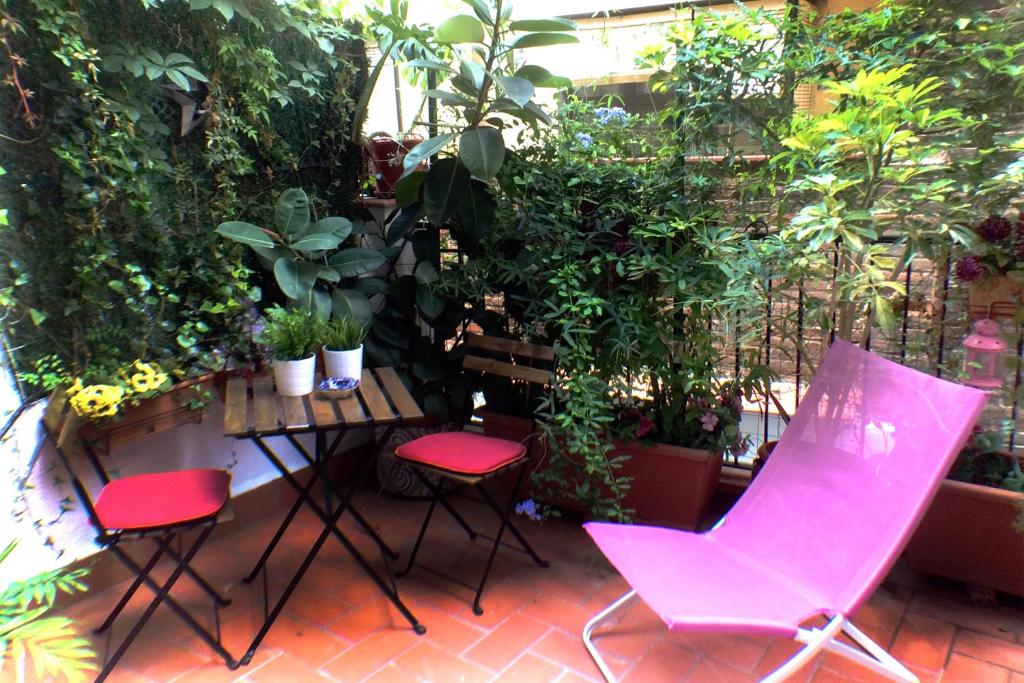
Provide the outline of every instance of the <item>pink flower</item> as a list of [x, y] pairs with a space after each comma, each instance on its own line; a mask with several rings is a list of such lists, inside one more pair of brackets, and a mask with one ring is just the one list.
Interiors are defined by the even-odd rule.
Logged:
[[958, 278], [964, 282], [971, 282], [980, 278], [984, 273], [983, 267], [979, 258], [972, 255], [961, 257], [955, 264], [955, 271]]
[[701, 417], [701, 422], [703, 429], [709, 432], [713, 432], [718, 424], [719, 420], [718, 416], [711, 411], [703, 413], [705, 414]]
[[990, 215], [979, 224], [975, 230], [977, 234], [985, 240], [993, 243], [1001, 241], [1011, 234], [1012, 226], [1008, 220], [1000, 216], [994, 215]]
[[649, 435], [654, 430], [654, 421], [644, 415], [640, 415], [635, 431], [635, 436], [638, 438], [643, 438]]

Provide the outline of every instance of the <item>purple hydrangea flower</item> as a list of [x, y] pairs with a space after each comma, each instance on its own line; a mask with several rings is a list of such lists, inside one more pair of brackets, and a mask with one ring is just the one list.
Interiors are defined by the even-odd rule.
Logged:
[[607, 125], [611, 123], [618, 125], [626, 125], [628, 121], [628, 115], [622, 107], [615, 106], [610, 108], [606, 107], [600, 107], [594, 110], [598, 118], [598, 122], [602, 125]]
[[956, 276], [963, 282], [971, 282], [980, 278], [984, 273], [984, 269], [979, 258], [973, 255], [969, 255], [961, 258], [956, 262], [955, 267]]
[[979, 224], [975, 230], [978, 235], [986, 241], [995, 243], [1001, 241], [1010, 235], [1012, 227], [1008, 220], [1000, 216], [994, 215], [990, 215]]
[[575, 136], [576, 141], [583, 149], [587, 150], [591, 148], [593, 144], [593, 140], [592, 136], [586, 133], [578, 132]]
[[525, 516], [532, 521], [542, 521], [542, 516], [538, 510], [536, 502], [531, 499], [527, 499], [517, 503], [515, 510], [516, 514], [520, 514]]

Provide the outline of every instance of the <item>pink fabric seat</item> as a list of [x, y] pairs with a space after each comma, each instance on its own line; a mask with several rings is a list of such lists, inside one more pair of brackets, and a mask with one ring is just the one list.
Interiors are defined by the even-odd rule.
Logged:
[[94, 506], [97, 517], [104, 528], [110, 530], [126, 530], [156, 528], [188, 523], [216, 515], [226, 503], [229, 495], [230, 475], [223, 470], [207, 469], [184, 470], [143, 474], [113, 480], [102, 488]]
[[519, 442], [485, 436], [471, 432], [456, 431], [430, 434], [401, 445], [394, 452], [400, 459], [457, 474], [475, 476], [488, 474], [517, 461], [525, 456], [526, 450], [525, 446]]
[[[585, 524], [587, 532], [635, 591], [673, 630], [723, 631], [792, 636], [810, 645], [766, 680], [779, 680], [823, 647], [841, 653], [891, 677], [917, 680], [879, 647], [870, 656], [845, 651], [833, 639], [840, 629], [859, 642], [867, 638], [847, 621], [880, 584], [908, 540], [984, 407], [985, 392], [946, 382], [881, 358], [842, 340], [835, 341], [795, 415], [757, 479], [717, 527], [703, 534], [651, 527], [597, 523]], [[613, 679], [590, 640], [591, 630], [629, 598], [630, 594], [591, 621], [584, 633], [584, 640], [608, 679]], [[824, 631], [801, 629], [802, 622], [821, 613], [833, 619]]]

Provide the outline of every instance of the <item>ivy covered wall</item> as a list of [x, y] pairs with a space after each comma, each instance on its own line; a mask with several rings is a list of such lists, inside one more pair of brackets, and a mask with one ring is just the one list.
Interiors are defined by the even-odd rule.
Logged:
[[352, 109], [366, 78], [366, 56], [356, 27], [325, 16], [315, 0], [113, 0], [109, 2], [10, 0], [0, 6], [0, 111], [4, 112], [0, 141], [0, 207], [8, 209], [6, 224], [0, 221], [0, 303], [15, 365], [33, 383], [41, 383], [47, 373], [102, 375], [139, 357], [184, 369], [217, 368], [250, 352], [251, 315], [261, 295], [243, 249], [212, 232], [222, 220], [265, 218], [283, 188], [305, 187], [320, 215], [347, 215], [360, 181], [361, 156], [348, 142]]

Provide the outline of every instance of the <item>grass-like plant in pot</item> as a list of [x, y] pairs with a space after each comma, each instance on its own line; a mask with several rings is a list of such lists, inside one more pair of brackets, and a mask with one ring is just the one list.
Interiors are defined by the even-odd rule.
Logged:
[[331, 320], [323, 324], [323, 351], [326, 374], [330, 377], [349, 377], [358, 379], [361, 375], [363, 351], [362, 343], [368, 332], [367, 326], [361, 321], [355, 318], [342, 316]]
[[267, 311], [267, 323], [261, 340], [269, 347], [273, 360], [274, 375], [278, 393], [283, 396], [299, 396], [308, 394], [313, 391], [315, 377], [316, 353], [322, 338], [324, 324], [315, 312], [303, 307], [288, 309], [274, 307]]

